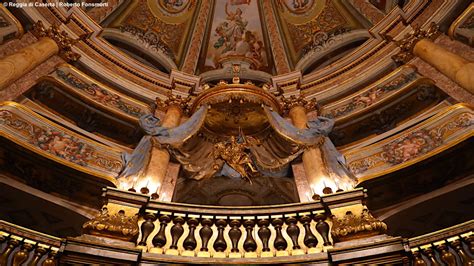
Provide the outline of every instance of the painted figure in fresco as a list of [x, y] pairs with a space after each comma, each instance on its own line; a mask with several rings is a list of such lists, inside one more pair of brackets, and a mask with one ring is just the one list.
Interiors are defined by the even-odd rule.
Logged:
[[220, 24], [215, 30], [217, 35], [220, 36], [218, 40], [214, 45], [215, 49], [224, 46], [223, 54], [227, 52], [236, 50], [236, 44], [242, 39], [247, 26], [248, 22], [242, 19], [242, 10], [238, 7], [235, 12], [229, 11], [227, 2], [225, 6], [225, 11], [227, 15], [226, 21]]
[[220, 58], [232, 55], [244, 56], [248, 58], [254, 59], [257, 68], [263, 66], [266, 60], [264, 50], [264, 46], [262, 41], [258, 39], [257, 35], [253, 32], [247, 29], [248, 21], [243, 18], [243, 12], [241, 8], [237, 7], [234, 11], [230, 10], [229, 5], [233, 5], [250, 4], [250, 1], [233, 1], [229, 0], [225, 5], [226, 20], [218, 25], [215, 29], [215, 35], [219, 37], [214, 43], [214, 48], [218, 49], [222, 48], [220, 55], [216, 56], [214, 65], [217, 65]]

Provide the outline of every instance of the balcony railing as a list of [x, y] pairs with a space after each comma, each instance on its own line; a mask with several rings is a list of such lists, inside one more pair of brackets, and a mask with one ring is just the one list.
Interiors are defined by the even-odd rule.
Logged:
[[472, 220], [467, 222], [438, 231], [409, 239], [406, 248], [409, 254], [409, 258], [412, 264], [421, 266], [424, 265], [428, 266], [447, 265], [474, 265], [474, 220]]
[[41, 233], [0, 220], [0, 265], [58, 265], [58, 255], [61, 239]]

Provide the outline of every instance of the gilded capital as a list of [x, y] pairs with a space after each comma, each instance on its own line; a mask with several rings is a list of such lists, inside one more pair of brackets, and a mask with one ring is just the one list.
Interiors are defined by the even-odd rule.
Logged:
[[440, 34], [439, 27], [436, 23], [432, 22], [427, 30], [423, 30], [417, 25], [414, 26], [414, 31], [405, 35], [401, 40], [395, 41], [395, 44], [400, 48], [400, 52], [391, 58], [398, 64], [402, 64], [406, 63], [413, 58], [413, 50], [418, 41], [425, 39], [429, 39], [433, 40]]
[[161, 110], [165, 110], [167, 109], [171, 106], [177, 106], [182, 112], [186, 114], [189, 113], [189, 104], [191, 100], [190, 96], [185, 97], [180, 95], [170, 93], [167, 99], [165, 100], [159, 99], [161, 98], [156, 98], [156, 102], [157, 108]]
[[297, 96], [293, 95], [289, 97], [282, 97], [280, 98], [283, 106], [283, 111], [284, 113], [288, 113], [292, 108], [299, 106], [304, 107], [307, 112], [308, 112], [319, 109], [319, 105], [315, 98], [314, 98], [307, 100], [301, 95]]
[[80, 57], [80, 55], [72, 51], [72, 47], [77, 41], [77, 40], [70, 38], [65, 31], [61, 31], [58, 25], [53, 25], [49, 28], [45, 28], [41, 20], [33, 24], [32, 33], [38, 38], [46, 37], [51, 39], [55, 41], [59, 48], [59, 54], [64, 60], [69, 61], [77, 61]]

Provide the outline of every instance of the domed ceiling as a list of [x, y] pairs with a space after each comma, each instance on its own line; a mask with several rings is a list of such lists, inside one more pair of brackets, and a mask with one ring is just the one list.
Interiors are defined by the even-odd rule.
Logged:
[[[273, 75], [278, 72], [275, 65], [275, 60], [285, 62], [286, 66], [294, 69], [298, 62], [311, 51], [323, 47], [326, 42], [335, 42], [334, 36], [343, 36], [351, 31], [367, 28], [372, 24], [357, 13], [348, 1], [330, 0], [323, 1], [307, 0], [283, 0], [273, 1], [251, 0], [229, 0], [207, 1], [183, 0], [133, 0], [121, 2], [117, 1], [108, 4], [113, 14], [105, 14], [104, 8], [97, 14], [93, 9], [86, 12], [104, 27], [103, 37], [139, 61], [166, 72], [172, 69], [185, 69], [184, 60], [197, 51], [192, 47], [201, 45], [197, 67], [190, 72], [198, 74], [224, 68], [232, 62], [238, 62], [252, 70], [260, 71]], [[385, 10], [386, 1], [377, 1], [377, 6]], [[280, 42], [281, 50], [275, 45], [271, 45], [276, 42]], [[341, 50], [353, 49], [353, 45]], [[349, 39], [345, 43], [352, 43]]]

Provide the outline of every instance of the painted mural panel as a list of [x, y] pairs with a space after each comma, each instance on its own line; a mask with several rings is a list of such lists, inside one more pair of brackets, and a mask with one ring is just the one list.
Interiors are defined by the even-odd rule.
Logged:
[[266, 44], [264, 40], [264, 35], [260, 18], [260, 8], [257, 0], [216, 0], [214, 8], [214, 16], [212, 22], [208, 39], [207, 50], [204, 55], [203, 65], [199, 71], [203, 72], [220, 68], [226, 60], [238, 59], [250, 63], [251, 68], [269, 72], [271, 63], [266, 52]]

